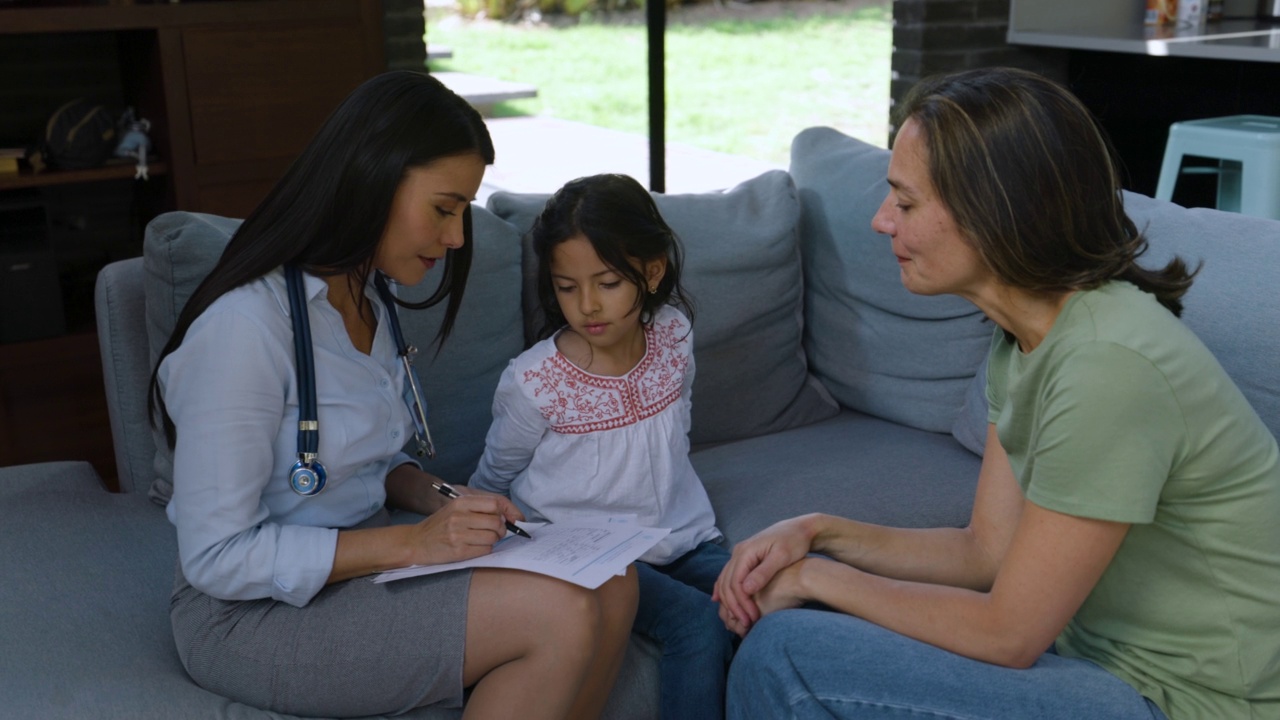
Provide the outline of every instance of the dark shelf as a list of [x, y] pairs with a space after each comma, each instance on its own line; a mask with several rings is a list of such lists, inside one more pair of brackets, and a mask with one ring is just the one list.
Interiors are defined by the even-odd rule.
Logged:
[[321, 18], [358, 17], [361, 9], [347, 0], [250, 0], [228, 1], [218, 2], [194, 3], [163, 3], [132, 5], [98, 5], [0, 8], [0, 34], [135, 30], [198, 25], [227, 21], [230, 17], [245, 25], [258, 23], [293, 20], [301, 16]]
[[[0, 174], [0, 191], [22, 188], [38, 187], [109, 180], [134, 178], [136, 165], [130, 162], [82, 170], [56, 170], [48, 169], [38, 172], [25, 169], [17, 173]], [[148, 163], [148, 173], [150, 177], [159, 177], [168, 174], [168, 165], [160, 160]]]

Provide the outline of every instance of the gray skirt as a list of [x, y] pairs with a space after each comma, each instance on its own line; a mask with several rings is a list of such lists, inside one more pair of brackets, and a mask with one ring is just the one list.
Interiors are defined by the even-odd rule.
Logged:
[[[257, 708], [294, 715], [344, 717], [405, 713], [424, 704], [460, 708], [463, 698], [462, 678], [470, 571], [456, 571], [376, 584], [367, 576], [326, 586], [302, 609], [274, 600], [222, 601], [192, 588], [178, 567], [171, 603], [171, 622], [180, 659], [193, 680], [207, 690]], [[385, 511], [365, 522], [362, 526], [386, 523]]]

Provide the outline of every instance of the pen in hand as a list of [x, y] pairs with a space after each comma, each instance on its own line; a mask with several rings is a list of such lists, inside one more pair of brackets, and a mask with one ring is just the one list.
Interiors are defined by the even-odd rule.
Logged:
[[[451, 499], [455, 499], [461, 496], [452, 486], [447, 483], [442, 482], [438, 483], [433, 482], [432, 487], [441, 494]], [[509, 520], [505, 520], [505, 527], [511, 532], [525, 538], [532, 538], [527, 532]]]

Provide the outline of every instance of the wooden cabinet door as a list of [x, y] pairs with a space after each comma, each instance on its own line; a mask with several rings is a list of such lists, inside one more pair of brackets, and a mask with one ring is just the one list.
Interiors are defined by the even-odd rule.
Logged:
[[243, 218], [263, 197], [316, 132], [323, 121], [356, 86], [376, 72], [369, 39], [358, 18], [347, 21], [340, 19], [302, 20], [250, 26], [201, 26], [184, 29], [182, 39], [195, 175], [195, 210]]

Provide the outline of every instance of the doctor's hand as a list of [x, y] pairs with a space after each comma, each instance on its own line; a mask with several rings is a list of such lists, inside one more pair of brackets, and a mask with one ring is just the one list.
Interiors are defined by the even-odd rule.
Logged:
[[459, 497], [449, 500], [424, 520], [413, 526], [410, 543], [412, 554], [411, 564], [425, 565], [460, 561], [488, 554], [494, 545], [508, 533], [504, 522], [523, 520], [524, 516], [508, 498], [458, 487]]
[[743, 636], [763, 614], [756, 595], [767, 587], [779, 573], [803, 559], [810, 550], [810, 540], [799, 519], [790, 519], [775, 524], [746, 540], [734, 546], [731, 557], [716, 582], [711, 599], [720, 603], [720, 615], [727, 628]]

